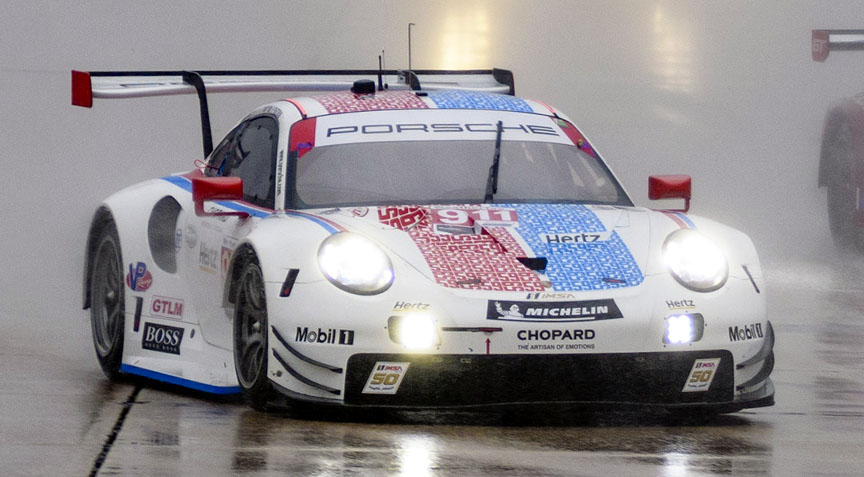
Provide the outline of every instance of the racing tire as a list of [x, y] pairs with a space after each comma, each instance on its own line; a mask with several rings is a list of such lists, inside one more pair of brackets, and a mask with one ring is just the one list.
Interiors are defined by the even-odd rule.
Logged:
[[268, 322], [263, 275], [257, 260], [253, 255], [245, 265], [239, 279], [235, 303], [233, 334], [235, 370], [240, 388], [247, 403], [255, 410], [264, 411], [275, 396], [275, 391], [269, 379], [267, 362], [269, 349], [268, 340]]
[[90, 271], [90, 308], [92, 335], [97, 358], [105, 375], [112, 380], [117, 380], [122, 376], [121, 369], [124, 341], [125, 319], [124, 282], [122, 266], [122, 258], [119, 237], [115, 223], [112, 219], [107, 219], [100, 230], [95, 251], [91, 256]]
[[825, 140], [823, 146], [823, 153], [828, 163], [825, 171], [827, 176], [827, 209], [831, 234], [836, 247], [841, 251], [855, 251], [864, 252], [864, 227], [855, 225], [856, 188], [853, 175], [854, 154], [852, 148], [852, 136], [848, 125], [843, 124], [836, 127]]

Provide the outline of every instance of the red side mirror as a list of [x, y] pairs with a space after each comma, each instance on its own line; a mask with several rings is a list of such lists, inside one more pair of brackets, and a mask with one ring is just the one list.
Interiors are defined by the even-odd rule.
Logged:
[[205, 201], [229, 200], [242, 200], [243, 196], [243, 186], [242, 179], [235, 177], [194, 177], [192, 180], [192, 190], [193, 200], [195, 207], [195, 212], [197, 216], [230, 216], [249, 217], [248, 213], [240, 211], [218, 212], [206, 212], [204, 208]]
[[652, 200], [681, 198], [685, 200], [685, 204], [684, 208], [677, 211], [684, 212], [689, 211], [690, 200], [691, 196], [691, 177], [688, 175], [658, 175], [649, 177], [649, 199]]

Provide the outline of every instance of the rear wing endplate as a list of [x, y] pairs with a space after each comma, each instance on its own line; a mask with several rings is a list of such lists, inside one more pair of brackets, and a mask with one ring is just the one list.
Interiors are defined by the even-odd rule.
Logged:
[[376, 82], [379, 92], [386, 89], [413, 91], [460, 90], [515, 95], [515, 86], [512, 71], [497, 68], [486, 70], [297, 70], [229, 71], [71, 71], [71, 105], [91, 108], [94, 98], [107, 99], [130, 98], [190, 94], [197, 94], [199, 98], [205, 158], [213, 149], [206, 93], [275, 92], [294, 93], [350, 90], [356, 80], [371, 80]]
[[864, 50], [864, 30], [812, 30], [811, 44], [812, 54], [812, 60], [820, 62], [824, 62], [828, 56], [830, 51]]

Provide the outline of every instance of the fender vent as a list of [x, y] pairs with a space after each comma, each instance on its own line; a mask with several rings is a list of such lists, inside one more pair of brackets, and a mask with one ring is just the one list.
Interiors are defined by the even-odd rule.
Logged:
[[175, 242], [175, 232], [181, 207], [177, 201], [171, 196], [166, 196], [158, 201], [151, 212], [148, 223], [148, 239], [151, 255], [159, 268], [169, 273], [175, 273], [177, 269]]

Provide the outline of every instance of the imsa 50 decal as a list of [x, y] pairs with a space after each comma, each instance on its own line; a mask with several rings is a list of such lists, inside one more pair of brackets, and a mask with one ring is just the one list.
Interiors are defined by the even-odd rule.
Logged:
[[709, 359], [696, 359], [687, 380], [681, 392], [701, 392], [708, 391], [718, 368], [719, 368], [720, 358], [713, 358]]
[[403, 378], [406, 373], [410, 363], [406, 362], [376, 362], [364, 388], [362, 394], [396, 394]]

